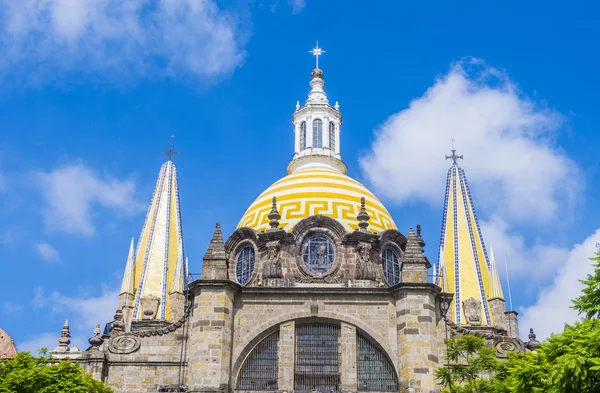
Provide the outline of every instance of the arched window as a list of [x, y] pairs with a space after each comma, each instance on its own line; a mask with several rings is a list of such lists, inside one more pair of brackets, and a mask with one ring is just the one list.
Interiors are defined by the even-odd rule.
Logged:
[[247, 246], [242, 249], [238, 255], [236, 263], [236, 277], [239, 284], [245, 285], [250, 279], [254, 268], [255, 258], [255, 252], [253, 246]]
[[306, 123], [307, 122], [303, 121], [300, 126], [300, 134], [299, 139], [300, 137], [299, 143], [300, 147], [300, 151], [304, 150], [306, 147]]
[[339, 357], [339, 347], [340, 327], [336, 325], [317, 323], [296, 325], [295, 356], [294, 389], [300, 391], [309, 391], [316, 390], [322, 392], [339, 391], [340, 380]]
[[383, 249], [382, 258], [382, 263], [383, 269], [386, 279], [390, 285], [397, 285], [400, 281], [400, 269], [399, 258], [397, 254], [394, 250], [390, 248]]
[[322, 120], [318, 119], [314, 119], [316, 120], [313, 120], [313, 142], [312, 147], [315, 148], [322, 148], [323, 146], [322, 125]]
[[314, 235], [305, 240], [302, 249], [303, 258], [305, 266], [311, 273], [325, 273], [330, 270], [334, 263], [335, 250], [333, 241], [329, 237], [322, 235]]
[[335, 142], [336, 144], [335, 137], [335, 125], [333, 122], [329, 122], [329, 148], [333, 151], [335, 151]]
[[278, 351], [279, 331], [276, 331], [265, 338], [254, 347], [246, 359], [239, 374], [236, 389], [251, 390], [274, 391], [278, 389]]
[[389, 360], [387, 356], [369, 340], [358, 333], [357, 338], [358, 362], [357, 366], [358, 380], [358, 391], [374, 391], [381, 392], [385, 391], [389, 392], [393, 391], [398, 392], [398, 385], [396, 373], [393, 365]]

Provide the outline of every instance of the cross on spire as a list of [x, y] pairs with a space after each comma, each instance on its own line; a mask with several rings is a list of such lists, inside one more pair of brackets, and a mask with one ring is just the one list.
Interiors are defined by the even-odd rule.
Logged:
[[[170, 144], [169, 149], [167, 152], [163, 152], [162, 155], [164, 155], [168, 156], [168, 160], [171, 161], [172, 161], [172, 156], [175, 155], [179, 155], [179, 152], [174, 151], [173, 149], [173, 145], [171, 145]], [[174, 138], [174, 135], [171, 135], [171, 138]]]
[[454, 147], [454, 141], [452, 138], [452, 148], [451, 150], [452, 154], [450, 155], [446, 155], [445, 157], [446, 161], [448, 159], [452, 159], [453, 163], [453, 165], [457, 165], [457, 160], [460, 159], [464, 159], [463, 156], [464, 155], [458, 155], [456, 154], [456, 150]]
[[321, 55], [326, 52], [325, 51], [318, 47], [318, 40], [316, 43], [316, 47], [310, 51], [308, 52], [311, 53], [316, 57], [316, 69], [319, 69], [318, 63], [318, 59], [320, 55]]

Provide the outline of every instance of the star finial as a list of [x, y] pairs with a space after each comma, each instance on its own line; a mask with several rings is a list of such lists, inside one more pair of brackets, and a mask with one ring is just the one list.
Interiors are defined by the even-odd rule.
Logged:
[[[167, 155], [169, 161], [172, 161], [172, 156], [175, 155], [179, 155], [179, 152], [174, 151], [173, 149], [173, 145], [171, 145], [170, 144], [169, 149], [167, 152], [163, 152], [162, 155]], [[171, 135], [172, 140], [174, 137], [174, 135]]]
[[318, 63], [318, 59], [320, 55], [321, 55], [326, 52], [325, 51], [318, 47], [318, 40], [316, 43], [316, 47], [312, 50], [308, 52], [311, 53], [316, 57], [316, 69], [319, 69]]
[[448, 159], [452, 159], [453, 163], [453, 165], [457, 165], [457, 160], [460, 159], [464, 159], [463, 156], [464, 155], [458, 155], [456, 154], [456, 150], [454, 146], [454, 141], [452, 138], [452, 148], [451, 150], [452, 154], [450, 155], [446, 155], [445, 157], [446, 161]]

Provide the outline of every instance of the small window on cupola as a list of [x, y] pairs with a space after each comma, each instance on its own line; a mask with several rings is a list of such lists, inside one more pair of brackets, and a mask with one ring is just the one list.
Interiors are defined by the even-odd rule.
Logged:
[[333, 122], [329, 122], [329, 148], [333, 151], [335, 151], [335, 142], [336, 144], [335, 137], [335, 125]]
[[322, 148], [323, 146], [322, 125], [323, 127], [322, 120], [320, 119], [315, 119], [313, 122], [313, 143], [312, 147], [315, 148]]
[[304, 150], [306, 147], [306, 123], [307, 122], [303, 121], [300, 126], [300, 134], [299, 139], [300, 151]]

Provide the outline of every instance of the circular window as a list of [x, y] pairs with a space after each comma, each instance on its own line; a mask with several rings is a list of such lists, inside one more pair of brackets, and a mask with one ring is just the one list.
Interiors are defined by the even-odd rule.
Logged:
[[386, 279], [390, 285], [397, 285], [400, 281], [400, 269], [399, 258], [397, 254], [394, 250], [390, 248], [386, 248], [383, 252], [382, 257], [382, 261], [383, 269]]
[[315, 235], [308, 238], [304, 243], [302, 249], [304, 264], [309, 271], [313, 273], [320, 273], [320, 274], [328, 272], [334, 264], [334, 245], [332, 240], [326, 236], [322, 235]]
[[253, 246], [248, 246], [243, 248], [238, 255], [236, 263], [236, 276], [238, 283], [244, 285], [249, 281], [253, 271], [255, 262], [255, 252]]

